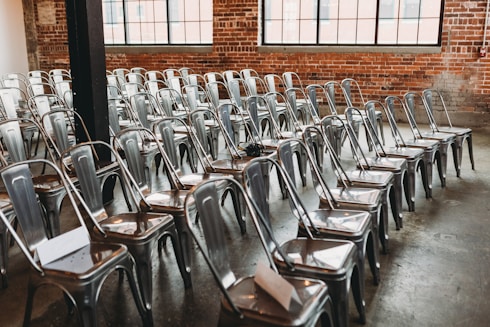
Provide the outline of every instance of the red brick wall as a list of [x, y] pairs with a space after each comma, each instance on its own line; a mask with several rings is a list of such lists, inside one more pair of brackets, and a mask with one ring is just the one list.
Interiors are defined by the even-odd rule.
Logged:
[[[486, 0], [446, 0], [441, 53], [433, 54], [357, 53], [264, 53], [258, 52], [258, 0], [214, 0], [214, 29], [213, 52], [204, 54], [189, 53], [107, 54], [107, 69], [119, 67], [131, 68], [136, 66], [162, 70], [168, 68], [190, 67], [200, 74], [210, 71], [239, 70], [246, 67], [255, 69], [261, 74], [297, 71], [305, 84], [323, 82], [351, 77], [359, 81], [364, 92], [371, 98], [379, 98], [389, 95], [400, 95], [408, 91], [418, 91], [428, 87], [434, 87], [443, 90], [448, 104], [460, 113], [474, 113], [474, 115], [461, 117], [465, 124], [476, 124], [488, 121], [490, 97], [490, 57], [479, 58], [478, 49], [482, 44], [486, 4]], [[38, 25], [39, 56], [42, 69], [51, 69], [55, 67], [65, 67], [69, 64], [64, 5], [64, 0], [54, 0], [57, 21], [55, 25]]]

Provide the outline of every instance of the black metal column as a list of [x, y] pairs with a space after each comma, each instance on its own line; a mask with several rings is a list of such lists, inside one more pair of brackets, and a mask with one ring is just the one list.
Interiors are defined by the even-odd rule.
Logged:
[[[106, 73], [105, 54], [102, 13], [102, 0], [66, 0], [66, 11], [68, 30], [70, 61], [74, 107], [83, 119], [92, 140], [98, 140], [109, 142], [109, 130], [106, 83]], [[116, 178], [112, 177], [105, 181], [103, 193], [104, 202], [109, 202], [113, 200], [113, 190]], [[86, 136], [78, 121], [77, 123], [76, 134], [77, 142], [87, 141]], [[110, 152], [106, 151], [98, 154], [100, 159], [110, 160]]]
[[[108, 116], [105, 70], [106, 71], [102, 13], [102, 0], [66, 0], [66, 7], [69, 43], [70, 63], [72, 78], [72, 86], [74, 94], [74, 108], [82, 117], [86, 125], [91, 138], [95, 140], [109, 141]], [[85, 134], [77, 127], [77, 140], [85, 141]]]

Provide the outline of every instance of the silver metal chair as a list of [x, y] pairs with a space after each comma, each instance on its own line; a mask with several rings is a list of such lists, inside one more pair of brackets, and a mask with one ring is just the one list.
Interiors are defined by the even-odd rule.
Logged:
[[441, 133], [433, 130], [427, 131], [422, 131], [417, 122], [419, 115], [415, 112], [422, 110], [425, 112], [424, 100], [421, 94], [414, 92], [408, 92], [404, 94], [405, 108], [405, 114], [410, 126], [416, 138], [435, 140], [439, 141], [440, 145], [439, 150], [440, 154], [441, 168], [439, 172], [442, 176], [441, 183], [444, 188], [446, 184], [446, 178], [448, 155], [449, 146], [452, 148], [453, 157], [456, 173], [458, 173], [458, 154], [456, 142], [456, 134], [450, 133]]
[[[352, 241], [326, 238], [317, 238], [313, 236], [310, 229], [306, 229], [307, 237], [300, 237], [280, 243], [275, 237], [269, 205], [265, 193], [269, 190], [262, 181], [261, 172], [262, 161], [271, 161], [265, 158], [260, 158], [251, 162], [244, 171], [244, 186], [257, 212], [257, 217], [252, 216], [263, 245], [269, 252], [277, 268], [282, 275], [289, 275], [320, 279], [327, 284], [333, 305], [333, 315], [335, 326], [348, 326], [349, 301], [348, 296], [351, 288], [354, 296], [354, 301], [358, 310], [360, 323], [365, 323], [364, 282], [364, 272], [359, 265], [360, 257], [357, 247]], [[280, 176], [288, 186], [289, 195], [294, 197], [295, 202], [300, 199], [294, 191], [294, 183], [283, 169], [279, 168], [281, 172]], [[308, 223], [304, 213], [298, 216], [305, 226], [313, 225], [313, 221]], [[277, 162], [272, 162], [276, 166], [281, 167]]]
[[439, 176], [442, 184], [443, 178], [441, 170], [441, 158], [439, 149], [440, 147], [440, 142], [436, 140], [425, 139], [417, 138], [413, 130], [411, 129], [413, 137], [412, 139], [404, 139], [398, 127], [396, 120], [396, 110], [404, 112], [407, 110], [405, 104], [401, 98], [394, 96], [389, 96], [385, 98], [386, 116], [388, 120], [393, 138], [397, 147], [408, 148], [419, 148], [424, 150], [425, 177], [422, 179], [426, 181], [425, 190], [426, 198], [432, 197], [433, 177], [433, 169], [434, 163], [437, 163], [437, 167], [439, 172]]
[[[113, 242], [125, 244], [135, 260], [138, 279], [145, 306], [148, 311], [152, 310], [153, 276], [152, 271], [152, 254], [154, 249], [158, 247], [158, 242], [165, 237], [170, 237], [172, 242], [178, 266], [186, 286], [190, 286], [190, 272], [186, 270], [179, 238], [173, 218], [171, 214], [150, 212], [152, 207], [146, 200], [145, 196], [141, 193], [137, 183], [124, 164], [117, 152], [112, 149], [110, 145], [101, 141], [94, 141], [77, 144], [69, 148], [62, 153], [62, 158], [70, 156], [73, 168], [69, 169], [66, 165], [62, 165], [64, 176], [75, 175], [78, 179], [78, 187], [73, 191], [79, 199], [84, 199], [83, 206], [92, 220], [88, 221], [92, 237], [98, 241], [107, 242]], [[111, 215], [105, 210], [100, 182], [97, 176], [103, 162], [98, 158], [102, 158], [103, 151], [115, 159], [115, 163], [122, 173], [120, 178], [128, 190], [132, 200], [137, 209], [135, 212], [127, 211]]]
[[[115, 138], [115, 146], [124, 150], [128, 168], [144, 198], [142, 209], [149, 210], [156, 213], [168, 213], [173, 215], [182, 253], [185, 270], [184, 280], [186, 287], [190, 287], [191, 283], [190, 277], [191, 265], [191, 248], [190, 237], [184, 221], [184, 210], [183, 203], [189, 189], [203, 180], [221, 178], [225, 174], [203, 172], [184, 175], [179, 171], [178, 159], [170, 140], [172, 119], [166, 118], [157, 123], [154, 127], [158, 130], [164, 141], [165, 150], [161, 144], [157, 142], [155, 134], [145, 128], [132, 128], [121, 131]], [[140, 153], [145, 142], [156, 142], [169, 182], [171, 188], [154, 190], [148, 184]], [[236, 191], [232, 189], [223, 189], [222, 193], [229, 192], [232, 196], [237, 220], [241, 231], [245, 233], [245, 223], [241, 214], [239, 202], [236, 196]], [[150, 205], [151, 209], [145, 208], [146, 204]]]
[[[124, 270], [127, 274], [131, 290], [144, 324], [149, 326], [153, 324], [150, 312], [144, 306], [136, 282], [136, 277], [134, 273], [134, 261], [125, 245], [110, 243], [100, 243], [92, 241], [87, 245], [67, 255], [42, 265], [35, 253], [37, 249], [46, 243], [50, 237], [47, 233], [42, 218], [43, 214], [36, 197], [32, 175], [29, 165], [38, 163], [49, 166], [56, 171], [63, 186], [70, 199], [71, 206], [75, 212], [75, 217], [82, 229], [86, 228], [85, 223], [74, 199], [59, 169], [52, 163], [46, 160], [39, 159], [15, 163], [1, 170], [0, 173], [11, 199], [23, 236], [19, 236], [4, 214], [0, 211], [0, 218], [14, 238], [31, 266], [27, 290], [27, 298], [24, 319], [24, 326], [29, 326], [35, 293], [40, 286], [48, 284], [57, 286], [62, 289], [68, 302], [69, 307], [74, 306], [82, 326], [97, 326], [97, 302], [103, 283], [108, 275], [117, 270]], [[59, 247], [68, 246], [66, 242], [57, 241]]]
[[[402, 202], [403, 196], [403, 190], [408, 188], [403, 186], [408, 180], [406, 179], [407, 169], [407, 161], [403, 158], [392, 158], [384, 157], [377, 153], [376, 152], [374, 157], [367, 157], [361, 147], [359, 141], [356, 137], [352, 127], [353, 119], [353, 115], [361, 115], [360, 111], [356, 108], [352, 107], [348, 107], [345, 111], [345, 115], [347, 119], [346, 130], [351, 143], [351, 147], [354, 157], [357, 161], [357, 167], [361, 166], [365, 169], [370, 169], [394, 172], [393, 173], [395, 177], [392, 189], [390, 193], [391, 206], [397, 229], [401, 228], [403, 225]], [[364, 118], [361, 122], [368, 133], [369, 129]]]
[[[430, 123], [431, 128], [435, 132], [449, 133], [456, 134], [455, 142], [458, 156], [455, 164], [457, 168], [457, 177], [460, 177], [462, 157], [462, 148], [465, 140], [467, 143], [472, 170], [476, 169], [475, 168], [473, 155], [472, 134], [472, 130], [468, 128], [457, 127], [453, 126], [442, 94], [439, 90], [433, 89], [425, 89], [423, 92], [423, 98], [426, 110]], [[437, 115], [435, 108], [436, 107], [444, 113]], [[439, 122], [444, 120], [444, 123]]]
[[[282, 276], [286, 281], [291, 284], [299, 296], [302, 304], [292, 303], [288, 311], [283, 307], [266, 292], [255, 283], [253, 275], [239, 277], [232, 268], [229, 253], [229, 244], [224, 233], [223, 218], [223, 212], [219, 204], [220, 198], [217, 193], [219, 188], [217, 184], [225, 182], [236, 185], [247, 204], [250, 214], [256, 215], [251, 202], [239, 183], [231, 179], [206, 181], [193, 188], [189, 193], [185, 201], [186, 219], [189, 229], [213, 275], [216, 282], [222, 293], [221, 309], [218, 326], [317, 326], [319, 322], [323, 326], [334, 326], [331, 316], [332, 305], [326, 284], [319, 280], [302, 277]], [[194, 231], [198, 227], [193, 224], [193, 214], [196, 210], [200, 217], [201, 232]], [[277, 271], [271, 257], [267, 255], [271, 267], [276, 273]], [[349, 250], [356, 248], [352, 245]], [[288, 260], [285, 256], [284, 261]]]
[[404, 182], [404, 190], [406, 201], [410, 212], [415, 211], [415, 188], [416, 170], [421, 171], [424, 188], [427, 183], [425, 169], [424, 150], [419, 148], [385, 147], [382, 145], [378, 136], [376, 112], [375, 107], [380, 108], [379, 112], [386, 112], [383, 103], [377, 100], [368, 100], [365, 105], [367, 134], [368, 134], [368, 141], [372, 149], [381, 156], [395, 158], [403, 158], [407, 160], [407, 174], [408, 182]]
[[[374, 226], [378, 228], [377, 234], [381, 235], [381, 241], [383, 245], [383, 253], [388, 252], [386, 240], [388, 239], [387, 231], [389, 211], [389, 195], [393, 186], [394, 176], [392, 172], [386, 171], [365, 170], [362, 166], [348, 171], [344, 170], [342, 164], [330, 142], [327, 136], [331, 129], [338, 127], [327, 121], [333, 119], [327, 115], [321, 120], [325, 123], [321, 131], [317, 126], [311, 126], [304, 131], [303, 138], [304, 143], [313, 151], [314, 147], [312, 139], [319, 137], [323, 137], [327, 153], [331, 159], [331, 164], [337, 177], [337, 186], [347, 188], [355, 187], [359, 188], [378, 189], [381, 193], [382, 203], [379, 222]], [[319, 172], [323, 174], [324, 170], [319, 166]]]
[[[355, 79], [351, 78], [346, 78], [341, 81], [342, 88], [347, 105], [347, 107], [353, 107], [364, 108], [365, 104], [366, 104], [367, 100], [365, 100], [361, 89], [358, 83]], [[375, 110], [375, 115], [379, 128], [379, 132], [382, 140], [383, 146], [385, 143], [383, 124], [382, 115], [382, 111]], [[361, 112], [362, 115], [365, 119], [365, 113]], [[357, 102], [356, 99], [356, 94], [357, 96]]]
[[[369, 262], [375, 286], [379, 283], [379, 263], [378, 256], [379, 248], [377, 238], [377, 225], [371, 218], [370, 212], [357, 210], [344, 210], [332, 207], [321, 206], [323, 208], [308, 211], [296, 191], [293, 195], [287, 187], [288, 197], [292, 212], [298, 218], [299, 222], [298, 236], [307, 236], [306, 228], [310, 229], [311, 234], [318, 238], [328, 238], [349, 240], [355, 243], [358, 248], [360, 269], [364, 271], [364, 263], [367, 257]], [[300, 141], [292, 139], [286, 141], [280, 146], [279, 151], [281, 159], [288, 161], [291, 157], [292, 147]], [[300, 215], [304, 215], [308, 219], [302, 219]], [[291, 166], [290, 162], [283, 166]], [[293, 181], [291, 186], [296, 187]], [[309, 134], [309, 128], [305, 133]]]

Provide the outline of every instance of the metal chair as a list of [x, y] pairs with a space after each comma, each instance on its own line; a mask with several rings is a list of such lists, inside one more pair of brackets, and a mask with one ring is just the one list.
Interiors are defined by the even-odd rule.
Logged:
[[[15, 163], [1, 170], [0, 173], [10, 196], [23, 235], [22, 239], [17, 233], [2, 211], [0, 218], [14, 238], [31, 266], [27, 291], [27, 299], [23, 326], [29, 326], [35, 293], [40, 286], [48, 284], [57, 286], [63, 290], [71, 311], [71, 306], [76, 307], [81, 326], [97, 326], [97, 302], [103, 283], [108, 275], [114, 271], [123, 269], [127, 274], [131, 290], [144, 324], [149, 326], [153, 324], [151, 316], [143, 304], [139, 293], [134, 274], [134, 262], [126, 246], [113, 243], [98, 243], [92, 241], [87, 245], [51, 262], [42, 264], [35, 254], [37, 249], [46, 244], [50, 237], [46, 232], [42, 217], [43, 213], [37, 201], [31, 172], [29, 165], [38, 163], [51, 166], [57, 173], [70, 199], [71, 206], [74, 210], [82, 229], [86, 228], [85, 223], [78, 209], [77, 204], [58, 168], [51, 162], [41, 159]], [[70, 238], [63, 241], [57, 240], [58, 247], [69, 246]]]
[[[145, 200], [142, 204], [148, 203], [151, 207], [151, 211], [158, 213], [169, 213], [173, 215], [176, 228], [179, 236], [180, 248], [182, 249], [183, 261], [186, 273], [184, 279], [186, 287], [190, 287], [191, 283], [190, 277], [191, 265], [191, 247], [190, 238], [184, 220], [184, 210], [183, 203], [189, 189], [203, 180], [220, 178], [226, 175], [215, 173], [195, 173], [184, 176], [180, 172], [177, 155], [175, 149], [175, 145], [172, 145], [170, 140], [172, 119], [166, 118], [157, 123], [155, 127], [163, 138], [165, 150], [160, 143], [155, 141], [156, 137], [154, 133], [144, 128], [132, 128], [121, 131], [115, 138], [115, 146], [122, 149], [124, 152], [128, 168]], [[141, 147], [145, 147], [145, 143], [151, 142], [156, 144], [169, 180], [170, 188], [166, 189], [152, 190], [150, 186], [147, 182], [144, 166], [140, 155]], [[239, 208], [238, 201], [235, 190], [225, 190], [222, 192], [229, 191], [233, 200], [237, 221], [243, 234], [245, 231], [245, 224]], [[191, 136], [192, 131], [189, 130]]]
[[[361, 147], [359, 141], [356, 137], [352, 127], [353, 120], [353, 116], [362, 114], [357, 108], [350, 107], [345, 110], [345, 115], [347, 119], [347, 123], [345, 124], [348, 136], [351, 143], [351, 147], [354, 158], [357, 160], [357, 166], [370, 170], [370, 169], [394, 172], [394, 181], [393, 186], [390, 192], [391, 207], [395, 221], [397, 230], [403, 226], [403, 217], [402, 208], [403, 190], [408, 188], [403, 185], [409, 181], [406, 179], [407, 169], [407, 161], [403, 158], [392, 158], [384, 157], [377, 153], [376, 152], [374, 157], [367, 157]], [[367, 133], [369, 128], [365, 119], [363, 119], [362, 123]]]
[[[335, 239], [316, 238], [308, 227], [306, 231], [307, 237], [300, 237], [280, 243], [275, 237], [266, 194], [268, 189], [262, 181], [261, 170], [262, 162], [271, 159], [261, 158], [253, 161], [247, 166], [244, 172], [244, 186], [257, 212], [257, 217], [251, 215], [263, 245], [269, 252], [277, 268], [282, 275], [291, 275], [318, 279], [322, 280], [327, 284], [333, 305], [333, 315], [335, 326], [348, 326], [349, 301], [348, 297], [351, 287], [361, 324], [365, 322], [364, 283], [364, 272], [359, 265], [360, 257], [357, 246], [351, 241]], [[280, 176], [288, 186], [289, 195], [294, 197], [294, 201], [299, 201], [299, 197], [294, 191], [294, 183], [283, 169], [279, 168], [281, 172]], [[304, 214], [299, 214], [300, 220], [305, 226], [313, 225], [313, 221], [308, 223]], [[276, 162], [271, 163], [277, 166], [282, 167]]]
[[[88, 221], [92, 237], [98, 241], [124, 243], [135, 259], [138, 279], [145, 306], [148, 311], [152, 311], [152, 254], [158, 243], [163, 237], [170, 237], [172, 242], [178, 266], [186, 286], [190, 284], [190, 274], [186, 269], [179, 240], [173, 217], [169, 214], [149, 212], [152, 207], [145, 199], [136, 182], [125, 166], [117, 152], [113, 150], [109, 144], [101, 141], [94, 141], [77, 144], [69, 148], [62, 153], [62, 159], [70, 155], [73, 169], [69, 169], [66, 165], [62, 165], [64, 176], [75, 175], [78, 179], [78, 188], [73, 191], [79, 199], [84, 199], [83, 206], [92, 220]], [[115, 163], [121, 170], [121, 180], [128, 190], [133, 203], [137, 204], [142, 202], [141, 207], [147, 209], [143, 210], [137, 205], [137, 212], [122, 212], [111, 215], [105, 210], [100, 182], [97, 176], [101, 166], [102, 151], [116, 159]]]
[[386, 110], [381, 102], [377, 100], [370, 100], [365, 104], [367, 134], [368, 136], [368, 141], [372, 149], [382, 157], [403, 158], [407, 160], [407, 174], [408, 182], [404, 182], [404, 190], [406, 201], [410, 212], [415, 211], [415, 186], [416, 172], [418, 169], [421, 173], [424, 190], [427, 183], [425, 169], [424, 150], [419, 148], [383, 147], [378, 136], [377, 128], [376, 107], [380, 108], [379, 112], [385, 112]]
[[[448, 154], [449, 147], [451, 146], [456, 173], [458, 173], [458, 154], [456, 140], [456, 134], [450, 133], [441, 133], [433, 130], [429, 131], [421, 131], [417, 122], [418, 115], [415, 113], [420, 110], [425, 110], [424, 100], [421, 94], [414, 92], [408, 92], [404, 94], [405, 108], [405, 113], [411, 129], [416, 138], [435, 140], [439, 141], [440, 145], [439, 150], [440, 154], [441, 168], [439, 172], [442, 176], [441, 183], [444, 188], [446, 184], [446, 178]], [[417, 107], [424, 107], [421, 109], [417, 109]]]
[[[462, 157], [462, 147], [464, 142], [467, 141], [469, 154], [472, 170], [475, 170], [474, 164], [472, 138], [472, 130], [468, 128], [457, 127], [453, 126], [442, 94], [439, 90], [433, 89], [425, 89], [423, 92], [423, 99], [432, 130], [437, 133], [438, 132], [456, 134], [456, 139], [455, 139], [457, 154], [458, 154], [456, 166], [457, 168], [457, 177], [460, 177]], [[437, 119], [441, 120], [445, 120], [445, 125], [443, 125], [439, 122], [437, 122], [435, 108], [437, 104], [439, 109], [442, 108], [443, 114], [438, 115]]]
[[[288, 188], [288, 197], [292, 212], [297, 217], [300, 222], [298, 232], [298, 236], [307, 236], [306, 228], [310, 229], [311, 234], [319, 238], [323, 238], [344, 239], [353, 241], [358, 248], [360, 269], [364, 271], [364, 261], [368, 258], [375, 286], [379, 283], [379, 263], [378, 256], [377, 225], [371, 218], [370, 212], [357, 210], [345, 210], [332, 207], [322, 206], [322, 208], [314, 210], [307, 210], [301, 199], [297, 194], [292, 194]], [[287, 161], [291, 158], [292, 147], [299, 141], [292, 139], [286, 141], [280, 146], [279, 151], [281, 158]], [[301, 219], [300, 215], [304, 215], [308, 219]], [[290, 166], [290, 162], [283, 166]], [[297, 187], [293, 181], [292, 186]], [[308, 129], [305, 133], [310, 134]], [[304, 221], [308, 225], [303, 225]], [[312, 137], [309, 134], [307, 138]]]
[[439, 150], [440, 146], [440, 142], [436, 140], [425, 139], [417, 138], [413, 130], [411, 129], [413, 137], [414, 138], [405, 140], [402, 135], [398, 127], [396, 120], [396, 107], [400, 111], [404, 112], [407, 110], [405, 104], [401, 98], [394, 96], [389, 96], [385, 98], [385, 107], [386, 111], [385, 113], [388, 120], [393, 138], [397, 147], [408, 148], [419, 148], [424, 150], [425, 178], [422, 179], [426, 181], [425, 190], [426, 198], [432, 197], [433, 165], [437, 163], [441, 185], [443, 181], [440, 152]]
[[[46, 217], [45, 217], [48, 234], [52, 237], [60, 234], [60, 224], [59, 217], [62, 202], [66, 194], [66, 192], [57, 175], [50, 172], [44, 172], [40, 174], [33, 175], [35, 190], [46, 212]], [[6, 159], [6, 163], [15, 163], [24, 161], [28, 159], [28, 152], [24, 145], [23, 138], [20, 125], [30, 126], [40, 132], [39, 138], [43, 139], [44, 144], [49, 144], [48, 140], [49, 136], [44, 133], [42, 127], [33, 120], [24, 118], [25, 119], [9, 119], [0, 122], [0, 134], [3, 140], [3, 143], [8, 152]], [[46, 154], [51, 162], [56, 162], [56, 158], [48, 147]]]
[[[355, 79], [351, 78], [346, 78], [341, 81], [342, 88], [347, 105], [347, 107], [353, 107], [364, 108], [366, 101], [363, 96], [361, 89], [358, 83]], [[382, 115], [382, 111], [375, 110], [375, 116], [379, 127], [379, 131], [382, 141], [383, 146], [385, 143], [383, 124]], [[356, 103], [355, 98], [354, 91], [357, 95], [357, 101]], [[361, 112], [364, 119], [365, 117], [365, 113]], [[355, 90], [352, 90], [354, 86]]]
[[[338, 127], [327, 121], [333, 119], [329, 116], [325, 116], [322, 120], [324, 124], [321, 131], [319, 127], [311, 126], [304, 131], [303, 138], [304, 143], [309, 147], [311, 152], [315, 150], [312, 141], [315, 137], [322, 137], [328, 154], [331, 160], [331, 164], [337, 177], [337, 186], [347, 188], [355, 187], [359, 188], [378, 189], [381, 193], [382, 203], [379, 221], [377, 225], [374, 226], [378, 228], [377, 234], [381, 235], [384, 254], [388, 251], [386, 242], [385, 241], [388, 237], [386, 229], [388, 225], [389, 205], [389, 195], [393, 186], [394, 176], [392, 172], [386, 171], [367, 170], [360, 167], [346, 171], [343, 167], [341, 162], [329, 140], [328, 135], [332, 128]], [[323, 174], [323, 170], [319, 166], [319, 172]]]
[[[250, 210], [251, 214], [255, 214], [251, 202], [239, 183], [231, 179], [224, 180], [206, 181], [193, 188], [189, 193], [185, 202], [186, 221], [197, 245], [210, 269], [219, 288], [222, 293], [221, 309], [218, 326], [316, 326], [319, 321], [322, 326], [334, 326], [331, 317], [332, 304], [326, 285], [321, 281], [311, 278], [283, 276], [285, 280], [290, 283], [300, 298], [302, 304], [292, 303], [288, 311], [255, 283], [253, 275], [239, 277], [232, 268], [230, 263], [229, 244], [224, 233], [223, 218], [223, 212], [219, 204], [220, 198], [217, 192], [219, 188], [216, 184], [225, 182], [236, 185]], [[195, 230], [193, 213], [196, 209], [200, 217], [200, 222], [203, 238]], [[269, 254], [267, 256], [271, 268], [277, 272]]]
[[[385, 240], [384, 226], [383, 221], [380, 220], [383, 203], [383, 194], [381, 190], [355, 187], [329, 187], [319, 167], [314, 159], [312, 151], [311, 137], [307, 138], [308, 146], [300, 140], [294, 140], [295, 146], [299, 146], [303, 148], [309, 164], [312, 178], [313, 186], [319, 198], [319, 208], [351, 210], [357, 210], [366, 211], [370, 213], [373, 228], [376, 236], [374, 240], [377, 249], [379, 249], [379, 239], [386, 253], [387, 243]], [[280, 164], [288, 175], [295, 186], [296, 177], [293, 164], [293, 154], [290, 150], [290, 145], [283, 145], [278, 150], [278, 155]]]

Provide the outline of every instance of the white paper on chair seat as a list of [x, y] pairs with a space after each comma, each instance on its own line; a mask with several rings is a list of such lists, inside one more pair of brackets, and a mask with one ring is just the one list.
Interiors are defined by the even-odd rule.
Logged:
[[47, 264], [71, 253], [89, 244], [90, 242], [89, 236], [87, 230], [82, 226], [65, 233], [50, 239], [37, 247], [36, 251], [42, 266]]
[[294, 287], [286, 280], [281, 276], [271, 269], [265, 264], [259, 261], [256, 271], [254, 281], [258, 285], [265, 291], [275, 299], [282, 306], [289, 311], [290, 305], [293, 300], [301, 304], [301, 301]]

